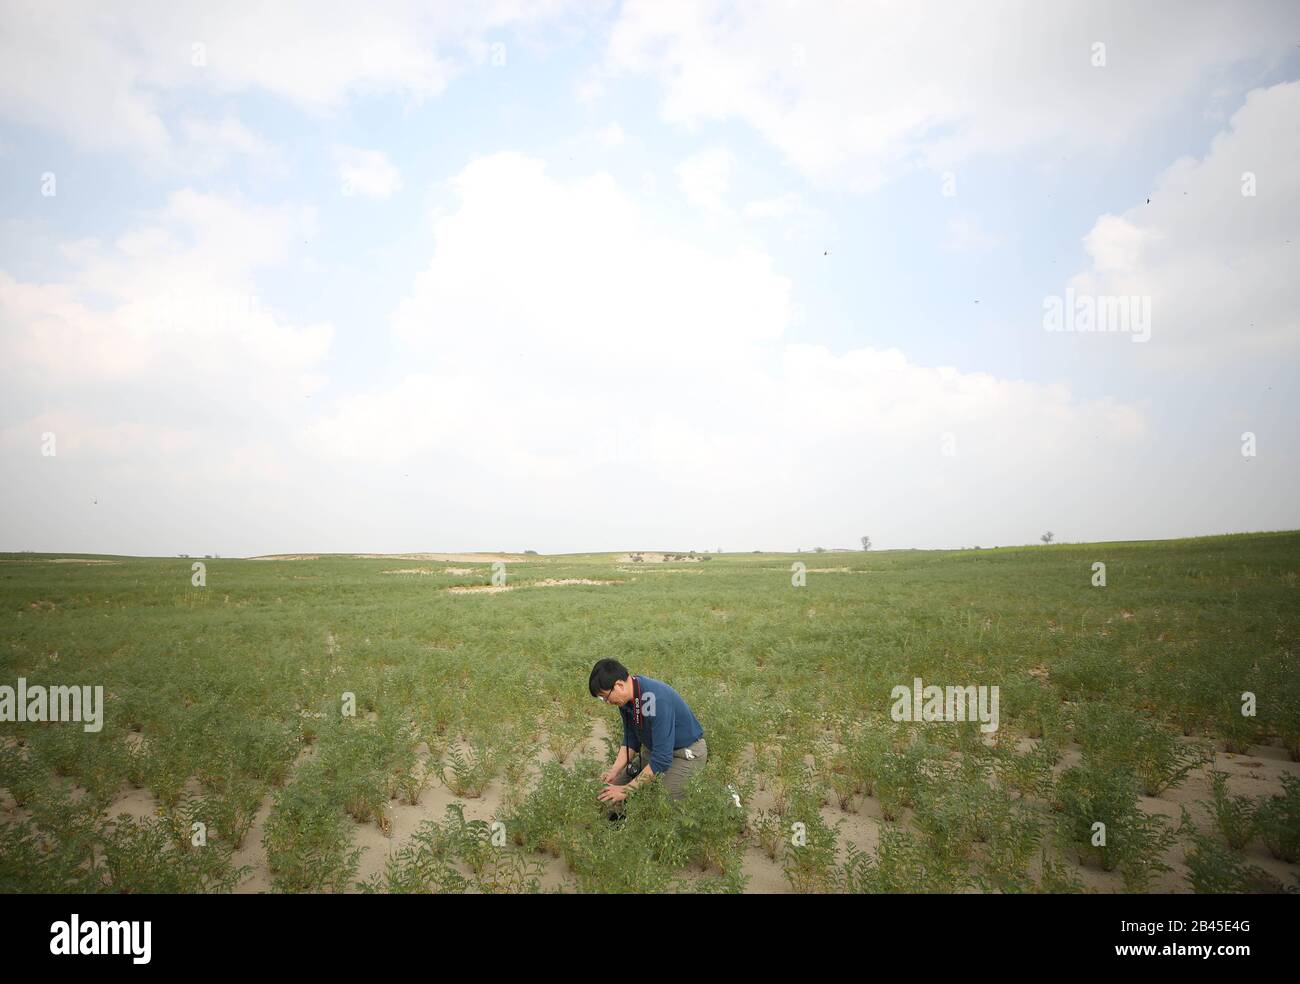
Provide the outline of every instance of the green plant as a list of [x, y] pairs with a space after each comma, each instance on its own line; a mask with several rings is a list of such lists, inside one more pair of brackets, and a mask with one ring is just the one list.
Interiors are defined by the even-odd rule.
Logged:
[[1000, 749], [994, 767], [1001, 785], [1021, 798], [1042, 798], [1051, 789], [1053, 781], [1053, 767], [1059, 762], [1061, 755], [1059, 747], [1052, 741], [1044, 739], [1035, 742], [1030, 749], [1023, 754], [1019, 754], [1012, 748]]
[[658, 862], [643, 849], [629, 820], [618, 823], [604, 822], [571, 839], [566, 846], [565, 857], [576, 877], [579, 891], [586, 893], [638, 894], [655, 894], [670, 891], [677, 882], [671, 871]]
[[875, 787], [890, 749], [890, 732], [882, 725], [874, 721], [861, 721], [851, 725], [844, 738], [845, 751], [848, 759], [848, 773], [862, 794], [869, 797], [875, 795]]
[[322, 773], [318, 762], [312, 762], [301, 769], [295, 782], [277, 791], [266, 825], [263, 840], [274, 887], [281, 892], [304, 892], [343, 891], [354, 878], [362, 850], [350, 848], [351, 832], [347, 819], [325, 791]]
[[233, 867], [228, 852], [210, 842], [203, 847], [178, 846], [175, 828], [166, 820], [147, 819], [141, 820], [122, 815], [105, 829], [102, 835], [103, 862], [107, 885], [113, 892], [164, 894], [188, 892], [229, 892], [249, 874], [248, 866]]
[[1040, 875], [1036, 885], [1031, 886], [1029, 890], [1037, 894], [1061, 894], [1078, 893], [1084, 890], [1082, 884], [1069, 868], [1058, 858], [1050, 857], [1045, 844], [1040, 853]]
[[1106, 871], [1120, 870], [1127, 891], [1142, 891], [1156, 874], [1171, 870], [1162, 858], [1175, 839], [1175, 833], [1163, 819], [1143, 813], [1137, 805], [1139, 782], [1130, 771], [1087, 763], [1066, 771], [1060, 778], [1055, 789], [1056, 805], [1062, 815], [1060, 828], [1065, 838], [1077, 848], [1081, 859], [1090, 860]]
[[452, 747], [438, 769], [439, 778], [455, 795], [470, 798], [479, 798], [497, 771], [497, 759], [494, 752], [483, 739], [477, 739], [466, 753]]
[[557, 762], [563, 763], [575, 749], [585, 741], [591, 732], [592, 721], [583, 711], [571, 705], [566, 708], [557, 701], [555, 710], [547, 717], [547, 746]]
[[1231, 847], [1236, 850], [1242, 850], [1254, 836], [1258, 806], [1254, 797], [1229, 794], [1227, 786], [1228, 774], [1220, 771], [1212, 771], [1211, 776], [1212, 810], [1217, 826]]
[[939, 784], [921, 783], [914, 794], [915, 811], [912, 819], [930, 851], [937, 856], [963, 861], [970, 857], [972, 846], [976, 838], [976, 801], [987, 788], [978, 783]]
[[837, 821], [834, 826], [828, 826], [820, 815], [820, 797], [806, 790], [801, 790], [793, 795], [784, 819], [789, 835], [784, 842], [783, 857], [783, 869], [794, 891], [802, 893], [829, 891], [833, 889], [835, 873], [837, 834], [842, 821]]
[[1261, 803], [1256, 814], [1257, 828], [1261, 837], [1273, 856], [1290, 864], [1295, 864], [1300, 858], [1300, 777], [1285, 773], [1282, 777], [1283, 791], [1268, 798]]
[[432, 893], [437, 894], [462, 894], [470, 883], [449, 860], [442, 845], [442, 833], [437, 822], [429, 820], [422, 822], [406, 842], [386, 859], [384, 869], [356, 885], [358, 891], [367, 894], [383, 892], [394, 894]]
[[1200, 743], [1186, 741], [1130, 708], [1104, 703], [1085, 703], [1076, 707], [1072, 719], [1075, 737], [1083, 747], [1085, 759], [1098, 763], [1102, 768], [1122, 768], [1132, 770], [1140, 781], [1144, 795], [1155, 796], [1181, 783], [1188, 773], [1212, 759], [1212, 750]]
[[579, 759], [570, 770], [555, 762], [544, 763], [536, 784], [523, 801], [506, 815], [505, 822], [513, 843], [532, 851], [542, 851], [560, 858], [568, 845], [607, 820], [608, 807], [598, 801], [596, 797], [601, 787], [598, 778], [599, 764], [591, 759]]
[[881, 829], [880, 840], [874, 856], [861, 851], [853, 843], [846, 844], [844, 862], [835, 872], [832, 879], [836, 890], [849, 893], [955, 893], [969, 884], [960, 864], [951, 859], [940, 856], [911, 834], [899, 827], [886, 827]]
[[1197, 894], [1218, 894], [1275, 893], [1283, 891], [1281, 883], [1258, 867], [1246, 864], [1232, 851], [1224, 848], [1212, 837], [1195, 829], [1184, 807], [1179, 831], [1187, 837], [1191, 846], [1185, 853], [1185, 861], [1188, 869], [1187, 880]]
[[[689, 862], [721, 874], [739, 870], [743, 856], [745, 813], [733, 799], [732, 787], [725, 786], [707, 771], [695, 774], [685, 787], [681, 799], [673, 805], [671, 817], [675, 838], [684, 848]], [[735, 790], [735, 794], [743, 802], [752, 792], [747, 786]]]
[[749, 818], [749, 829], [756, 842], [757, 846], [773, 861], [777, 860], [784, 837], [784, 829], [781, 816], [775, 812], [761, 811]]
[[890, 822], [899, 819], [904, 808], [913, 807], [919, 789], [943, 771], [948, 755], [946, 751], [923, 740], [916, 740], [901, 751], [890, 750], [883, 756], [875, 784], [875, 791], [883, 817]]

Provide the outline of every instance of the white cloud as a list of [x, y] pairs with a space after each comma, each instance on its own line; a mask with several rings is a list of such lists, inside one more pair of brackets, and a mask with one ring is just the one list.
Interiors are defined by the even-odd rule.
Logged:
[[184, 139], [178, 149], [187, 170], [202, 173], [220, 169], [237, 156], [242, 156], [276, 173], [284, 173], [286, 166], [277, 148], [232, 116], [226, 116], [219, 119], [206, 119], [195, 117], [186, 117], [181, 120], [179, 129]]
[[[865, 191], [912, 167], [951, 168], [977, 154], [1005, 152], [1040, 143], [1071, 151], [1116, 147], [1202, 81], [1208, 69], [1252, 60], [1275, 65], [1289, 53], [1300, 24], [1300, 9], [1293, 4], [1131, 3], [1046, 4], [949, 2], [939, 5], [796, 4], [775, 0], [735, 4], [721, 0], [629, 0], [610, 35], [605, 71], [650, 75], [662, 86], [661, 114], [669, 121], [693, 127], [703, 121], [739, 120], [748, 123], [811, 179]], [[1092, 44], [1107, 43], [1106, 67], [1092, 67]]]
[[800, 194], [796, 192], [788, 192], [778, 196], [747, 202], [742, 211], [746, 217], [757, 218], [785, 219], [809, 212]]
[[[497, 372], [506, 362], [524, 364], [532, 374], [556, 364], [576, 372], [592, 366], [646, 372], [690, 365], [715, 353], [774, 339], [782, 332], [789, 303], [790, 281], [773, 272], [771, 258], [747, 248], [722, 256], [670, 235], [604, 172], [566, 186], [549, 176], [541, 160], [504, 152], [473, 162], [453, 182], [461, 208], [435, 220], [435, 256], [396, 311], [395, 331], [405, 343], [432, 353], [465, 371]], [[515, 347], [507, 350], [488, 344], [468, 324], [492, 337], [512, 337]]]
[[190, 93], [223, 96], [258, 90], [316, 115], [337, 110], [358, 94], [390, 92], [416, 103], [441, 93], [453, 77], [474, 62], [491, 32], [512, 29], [553, 18], [570, 6], [562, 2], [523, 4], [513, 0], [496, 0], [468, 5], [454, 2], [421, 3], [410, 0], [360, 6], [340, 0], [289, 0], [271, 5], [239, 1], [219, 5], [172, 0], [115, 5], [110, 14], [92, 0], [55, 5], [7, 4], [0, 32], [0, 117], [60, 133], [82, 149], [124, 152], [155, 162], [167, 161], [178, 141], [163, 108]]
[[981, 252], [990, 249], [998, 243], [997, 238], [986, 233], [981, 229], [977, 221], [969, 216], [961, 215], [950, 219], [947, 224], [946, 233], [941, 245], [946, 250], [961, 252]]
[[358, 195], [370, 198], [387, 199], [402, 187], [400, 172], [389, 160], [382, 150], [354, 148], [340, 145], [335, 147], [334, 154], [343, 195]]
[[577, 83], [575, 87], [575, 94], [579, 102], [588, 106], [592, 106], [601, 100], [604, 95], [604, 84], [599, 78], [589, 77]]
[[135, 457], [137, 467], [159, 454], [171, 455], [187, 450], [210, 465], [243, 439], [262, 439], [299, 413], [304, 398], [324, 383], [318, 368], [332, 342], [330, 324], [295, 325], [260, 300], [254, 272], [285, 261], [290, 243], [315, 220], [309, 209], [256, 207], [240, 201], [183, 190], [172, 194], [166, 207], [108, 244], [90, 240], [69, 244], [65, 251], [75, 270], [63, 283], [28, 283], [0, 271], [0, 378], [10, 398], [0, 443], [27, 446], [42, 429], [57, 430], [62, 447], [114, 457]]
[[601, 145], [607, 149], [618, 147], [624, 144], [627, 138], [622, 128], [616, 121], [602, 128], [597, 134], [597, 138]]
[[725, 200], [736, 161], [734, 154], [725, 148], [716, 147], [695, 153], [678, 165], [675, 169], [679, 184], [688, 201], [707, 212], [717, 213], [727, 211]]
[[[855, 349], [840, 353], [783, 340], [792, 316], [790, 282], [742, 241], [706, 248], [678, 239], [605, 174], [569, 183], [550, 177], [540, 160], [502, 153], [472, 163], [453, 182], [460, 200], [433, 224], [434, 256], [396, 312], [393, 329], [406, 351], [407, 374], [392, 386], [339, 399], [303, 435], [320, 455], [377, 466], [475, 476], [476, 515], [519, 515], [519, 496], [526, 496], [530, 527], [572, 530], [576, 499], [591, 482], [620, 492], [582, 501], [584, 530], [619, 528], [630, 543], [651, 535], [694, 537], [697, 530], [748, 528], [761, 541], [763, 524], [816, 527], [858, 516], [892, 517], [891, 539], [927, 543], [996, 521], [1004, 539], [1013, 527], [1058, 521], [1064, 493], [1113, 476], [1147, 439], [1144, 409], [1112, 400], [1078, 400], [1067, 389], [915, 364], [896, 350]], [[1100, 522], [1106, 508], [1082, 494], [1068, 506], [1076, 522]], [[1006, 511], [1007, 475], [1016, 475], [1018, 501], [1043, 505]], [[928, 519], [913, 506], [924, 488], [944, 510]], [[942, 454], [943, 436], [955, 434], [956, 457]]]
[[[1155, 180], [1149, 199], [1118, 215], [1102, 215], [1083, 240], [1093, 263], [1068, 282], [1077, 293], [1108, 296], [1145, 296], [1151, 298], [1151, 340], [1140, 355], [1168, 364], [1210, 366], [1221, 362], [1292, 353], [1300, 348], [1300, 251], [1294, 216], [1300, 215], [1300, 174], [1294, 164], [1300, 157], [1300, 81], [1252, 91], [1203, 158], [1182, 158]], [[1250, 174], [1254, 175], [1256, 195], [1243, 195]], [[1085, 345], [1092, 339], [1077, 337], [1074, 342]]]

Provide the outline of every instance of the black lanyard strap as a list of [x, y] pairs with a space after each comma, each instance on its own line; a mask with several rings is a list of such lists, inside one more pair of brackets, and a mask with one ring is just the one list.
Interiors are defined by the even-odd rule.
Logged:
[[[641, 707], [641, 688], [637, 677], [631, 676], [634, 697], [633, 704], [633, 716], [637, 743], [635, 747], [629, 746], [629, 753], [627, 757], [627, 763], [630, 768], [634, 755], [640, 764], [641, 758], [640, 746], [641, 742], [641, 724], [642, 720]], [[642, 766], [638, 765], [638, 773]]]

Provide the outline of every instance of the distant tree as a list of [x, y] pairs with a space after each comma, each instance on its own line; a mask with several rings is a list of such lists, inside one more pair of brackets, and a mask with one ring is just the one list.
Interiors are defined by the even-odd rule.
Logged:
[[869, 551], [872, 547], [871, 540], [869, 536], [861, 536], [861, 542], [863, 551]]
[[820, 553], [825, 552], [825, 548], [820, 546], [815, 548], [815, 552]]
[[1054, 535], [1053, 531], [1046, 531], [1040, 538], [1044, 544], [1049, 544], [1053, 541]]
[[524, 553], [526, 555], [537, 555], [537, 551], [533, 550], [525, 550]]

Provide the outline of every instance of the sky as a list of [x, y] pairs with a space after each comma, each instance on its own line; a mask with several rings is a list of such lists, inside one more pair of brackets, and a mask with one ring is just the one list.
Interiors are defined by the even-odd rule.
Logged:
[[148, 555], [438, 551], [771, 550], [974, 546], [1137, 539], [1300, 528], [1300, 360], [1300, 6], [1292, 2], [668, 2], [85, 3], [0, 1], [0, 550]]

